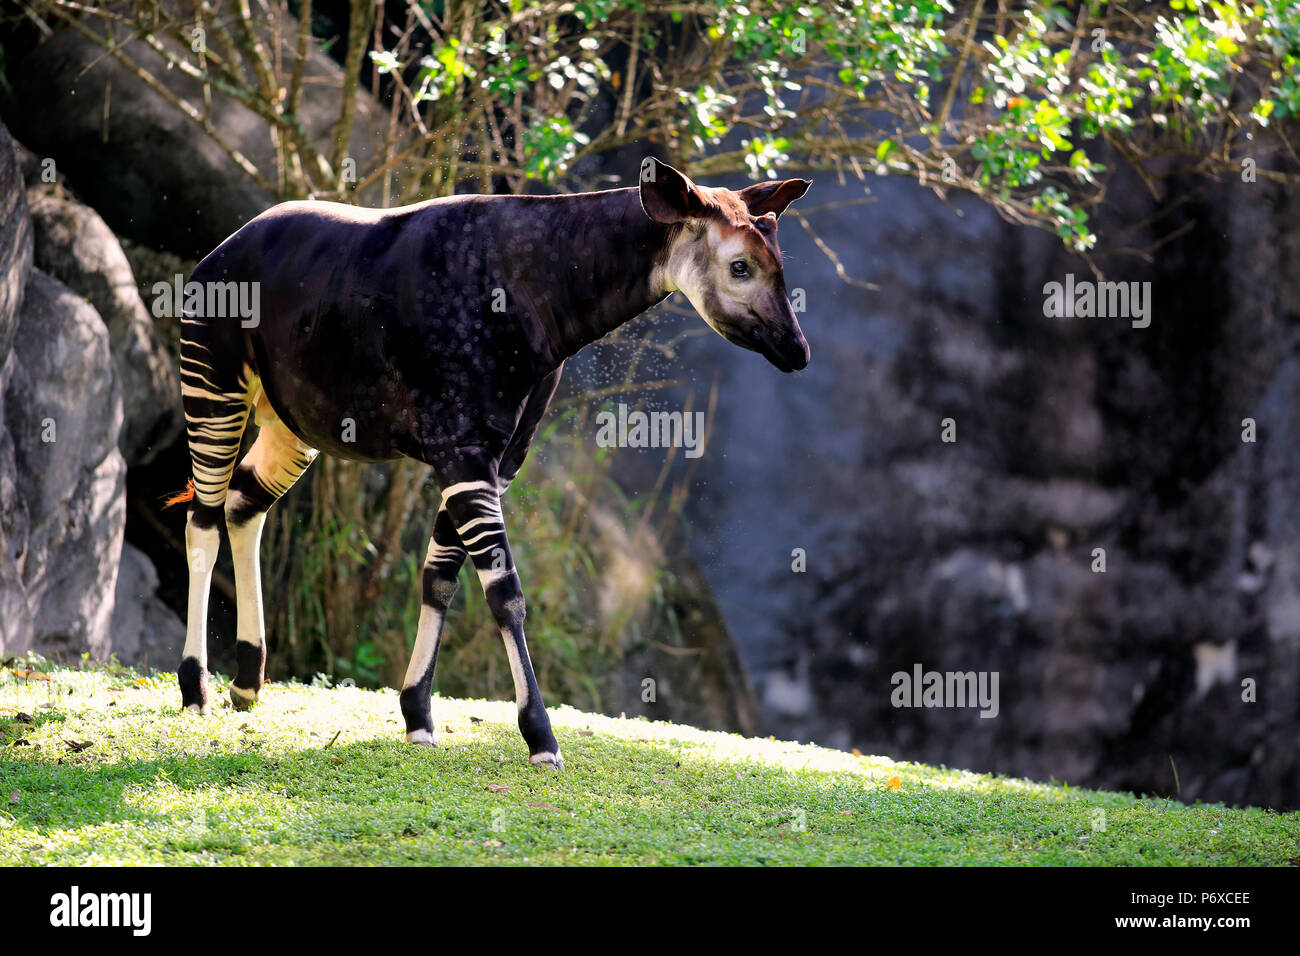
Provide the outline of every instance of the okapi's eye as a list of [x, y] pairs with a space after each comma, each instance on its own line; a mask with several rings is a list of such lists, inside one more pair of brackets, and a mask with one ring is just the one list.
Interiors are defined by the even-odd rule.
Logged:
[[743, 259], [733, 260], [730, 266], [731, 276], [738, 278], [746, 278], [749, 274], [749, 270], [748, 263]]

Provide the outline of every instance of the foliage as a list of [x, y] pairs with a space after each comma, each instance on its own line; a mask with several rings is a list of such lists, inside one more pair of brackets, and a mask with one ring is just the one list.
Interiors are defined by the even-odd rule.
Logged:
[[[300, 74], [290, 48], [277, 76], [274, 46], [243, 20], [238, 3], [179, 4], [175, 16], [155, 0], [39, 0], [33, 10], [99, 37], [116, 57], [130, 59], [130, 45], [115, 45], [112, 25], [126, 22], [176, 69], [243, 102], [265, 120], [279, 155], [274, 178], [248, 166], [250, 175], [278, 195], [341, 198], [381, 181], [393, 202], [444, 194], [458, 187], [518, 192], [535, 183], [571, 188], [595, 185], [602, 174], [585, 159], [638, 142], [697, 173], [775, 175], [781, 166], [831, 170], [867, 181], [871, 173], [908, 176], [942, 191], [959, 188], [983, 197], [1010, 219], [1051, 229], [1078, 252], [1094, 246], [1086, 210], [1105, 193], [1104, 144], [1153, 177], [1187, 171], [1238, 175], [1243, 158], [1258, 161], [1260, 175], [1294, 184], [1296, 175], [1268, 164], [1265, 136], [1300, 110], [1300, 5], [1291, 0], [1214, 0], [954, 3], [949, 0], [705, 1], [692, 4], [613, 0], [583, 2], [381, 3], [386, 31], [371, 30], [369, 2], [354, 2], [345, 64], [370, 62], [391, 115], [390, 136], [378, 159], [350, 183], [342, 167], [359, 76], [348, 74], [332, 149], [313, 143], [299, 124]], [[268, 0], [265, 9], [290, 22], [288, 7]], [[302, 2], [300, 31], [308, 31], [312, 4]], [[198, 51], [190, 40], [195, 25], [208, 28]]]
[[[558, 707], [552, 715], [567, 767], [560, 775], [527, 765], [510, 703], [435, 699], [440, 746], [432, 750], [404, 744], [396, 692], [270, 684], [251, 714], [218, 707], [208, 719], [176, 711], [173, 675], [38, 666], [50, 681], [26, 680], [0, 669], [0, 865], [185, 865], [700, 864], [1111, 865], [1286, 865], [1300, 836], [1300, 814], [1174, 802], [927, 766], [778, 741], [746, 738], [657, 722], [607, 718]], [[226, 680], [216, 677], [213, 691], [224, 695]]]

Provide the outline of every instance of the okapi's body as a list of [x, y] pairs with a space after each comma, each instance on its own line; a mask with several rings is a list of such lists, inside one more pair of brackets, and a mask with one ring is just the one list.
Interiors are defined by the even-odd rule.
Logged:
[[[192, 573], [187, 640], [179, 676], [185, 707], [207, 711], [205, 624], [208, 589], [224, 512], [234, 558], [238, 603], [237, 675], [230, 694], [236, 706], [250, 706], [262, 685], [265, 654], [257, 551], [266, 512], [321, 452], [369, 462], [408, 456], [430, 465], [443, 493], [424, 570], [422, 611], [401, 701], [409, 741], [433, 743], [430, 691], [442, 625], [465, 557], [472, 559], [506, 646], [516, 687], [520, 727], [536, 764], [563, 766], [530, 664], [523, 631], [524, 600], [502, 521], [499, 497], [519, 470], [568, 357], [680, 288], [717, 331], [789, 371], [807, 363], [807, 348], [787, 301], [775, 237], [775, 216], [808, 187], [802, 180], [760, 185], [737, 193], [699, 187], [662, 163], [640, 188], [558, 197], [458, 196], [385, 211], [314, 202], [283, 203], [241, 228], [195, 268], [192, 283], [258, 283], [258, 321], [186, 314], [182, 338], [182, 384], [195, 484], [186, 533]], [[249, 412], [260, 427], [257, 440], [237, 469], [235, 461]]]

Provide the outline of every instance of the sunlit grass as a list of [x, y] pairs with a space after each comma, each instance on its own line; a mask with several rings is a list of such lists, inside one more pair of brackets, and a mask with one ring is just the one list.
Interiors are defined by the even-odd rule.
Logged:
[[74, 670], [42, 667], [51, 680], [25, 679], [0, 670], [0, 865], [203, 864], [438, 864], [442, 863], [1284, 865], [1299, 855], [1300, 814], [1181, 804], [906, 763], [768, 739], [750, 739], [671, 724], [597, 716], [562, 707], [551, 711], [568, 769], [558, 776], [529, 766], [511, 703], [440, 699], [433, 704], [440, 746], [432, 750], [405, 745], [395, 692], [272, 684], [252, 713], [238, 713], [224, 706], [225, 681], [214, 678], [215, 711], [207, 719], [181, 713], [173, 676], [102, 668]]

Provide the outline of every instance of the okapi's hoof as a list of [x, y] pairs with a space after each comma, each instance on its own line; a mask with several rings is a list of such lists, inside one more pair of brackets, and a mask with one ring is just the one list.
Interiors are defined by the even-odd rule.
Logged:
[[205, 715], [209, 714], [209, 695], [206, 669], [193, 657], [183, 659], [177, 673], [179, 686], [181, 693], [183, 710], [196, 714]]
[[531, 755], [529, 759], [531, 763], [535, 766], [541, 767], [555, 771], [562, 771], [564, 768], [564, 762], [562, 756], [558, 750], [553, 753], [547, 752], [543, 752]]
[[230, 698], [232, 705], [236, 711], [246, 711], [252, 708], [257, 701], [258, 697], [257, 691], [240, 688], [233, 684], [230, 687]]
[[430, 747], [435, 747], [436, 743], [434, 735], [431, 731], [423, 729], [417, 729], [406, 734], [406, 741], [413, 744]]

